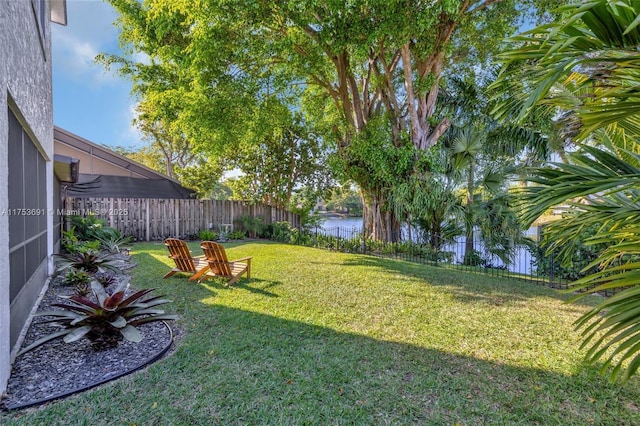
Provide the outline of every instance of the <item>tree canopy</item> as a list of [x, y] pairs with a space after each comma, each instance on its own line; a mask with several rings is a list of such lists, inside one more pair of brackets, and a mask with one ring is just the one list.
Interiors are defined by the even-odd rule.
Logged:
[[[372, 151], [366, 147], [387, 151], [377, 159], [394, 161], [408, 153], [429, 150], [451, 125], [449, 117], [436, 114], [441, 79], [446, 69], [456, 66], [456, 72], [477, 72], [480, 65], [497, 52], [505, 35], [511, 34], [530, 4], [539, 2], [517, 2], [513, 0], [443, 0], [427, 2], [373, 0], [339, 1], [292, 1], [288, 2], [193, 0], [109, 0], [120, 13], [121, 40], [128, 53], [125, 57], [102, 56], [103, 63], [119, 66], [120, 72], [132, 78], [143, 109], [152, 103], [154, 114], [150, 119], [170, 123], [170, 130], [184, 134], [197, 148], [224, 155], [241, 144], [246, 127], [255, 118], [255, 106], [274, 96], [306, 114], [306, 119], [326, 142], [335, 143], [346, 177], [356, 182], [364, 190], [366, 224], [374, 237], [389, 239], [398, 228], [384, 183], [361, 171], [368, 169], [363, 157]], [[415, 168], [410, 162], [405, 170], [396, 170], [395, 179], [403, 179]], [[134, 61], [142, 53], [147, 61]], [[374, 142], [386, 138], [385, 144]]]

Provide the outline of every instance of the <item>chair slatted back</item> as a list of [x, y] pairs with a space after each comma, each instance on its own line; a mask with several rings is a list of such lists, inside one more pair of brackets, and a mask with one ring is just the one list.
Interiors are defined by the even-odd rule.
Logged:
[[203, 241], [201, 246], [210, 268], [214, 274], [224, 276], [232, 276], [232, 270], [224, 247], [218, 243], [211, 241]]
[[165, 244], [170, 252], [170, 256], [175, 262], [177, 268], [184, 272], [195, 272], [196, 268], [191, 254], [186, 243], [182, 240], [171, 238], [165, 239]]

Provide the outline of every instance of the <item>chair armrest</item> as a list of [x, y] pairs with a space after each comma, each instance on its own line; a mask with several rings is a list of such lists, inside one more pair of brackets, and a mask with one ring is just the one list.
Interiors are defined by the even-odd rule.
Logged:
[[243, 261], [250, 261], [252, 259], [252, 255], [251, 257], [246, 257], [238, 259], [233, 260], [228, 263], [233, 263]]

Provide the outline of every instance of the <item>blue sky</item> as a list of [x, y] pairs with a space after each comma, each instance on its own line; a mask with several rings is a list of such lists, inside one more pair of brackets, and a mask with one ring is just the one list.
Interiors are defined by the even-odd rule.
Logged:
[[111, 5], [101, 0], [67, 0], [68, 26], [52, 25], [54, 121], [56, 125], [94, 142], [111, 146], [140, 147], [144, 145], [140, 134], [131, 124], [134, 115], [135, 101], [130, 95], [131, 85], [128, 80], [105, 70], [103, 66], [94, 63], [94, 57], [100, 53], [119, 53], [118, 31], [113, 24], [118, 15]]
[[131, 84], [128, 80], [107, 71], [100, 65], [94, 63], [95, 56], [100, 53], [120, 53], [118, 42], [118, 30], [112, 24], [118, 15], [112, 6], [100, 0], [67, 0], [68, 26], [52, 25], [54, 124], [96, 143], [114, 146], [138, 147], [143, 145], [140, 135], [131, 124], [134, 115], [135, 101], [130, 95]]

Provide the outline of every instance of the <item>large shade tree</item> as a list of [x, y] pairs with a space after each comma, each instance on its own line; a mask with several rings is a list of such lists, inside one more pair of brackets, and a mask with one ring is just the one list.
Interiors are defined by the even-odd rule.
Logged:
[[[279, 101], [272, 99], [258, 106], [255, 119], [247, 124], [246, 133], [235, 151], [228, 154], [230, 166], [240, 171], [241, 175], [231, 182], [234, 192], [234, 197], [240, 199], [258, 201], [281, 208], [296, 208], [300, 205], [309, 206], [315, 204], [316, 200], [324, 196], [333, 184], [333, 180], [326, 164], [328, 152], [322, 139], [308, 129], [301, 113], [292, 111]], [[269, 110], [270, 114], [265, 114], [264, 110]]]
[[[142, 98], [151, 97], [171, 111], [179, 111], [173, 122], [195, 141], [215, 151], [227, 147], [243, 128], [251, 104], [257, 99], [297, 90], [308, 105], [305, 109], [324, 131], [325, 140], [335, 140], [344, 173], [362, 188], [365, 202], [364, 216], [367, 232], [377, 239], [393, 239], [400, 227], [388, 198], [390, 185], [409, 176], [414, 169], [413, 160], [401, 165], [398, 159], [412, 159], [433, 146], [450, 125], [448, 117], [435, 117], [440, 81], [444, 71], [454, 62], [483, 61], [498, 47], [503, 36], [511, 33], [519, 15], [532, 3], [541, 6], [548, 2], [518, 2], [511, 0], [443, 0], [424, 2], [376, 0], [336, 1], [297, 1], [281, 2], [240, 0], [230, 1], [200, 0], [109, 0], [120, 13], [121, 38], [132, 54], [143, 52], [150, 58], [148, 64], [107, 56], [105, 63], [120, 63], [122, 72], [132, 77]], [[372, 145], [375, 151], [385, 150], [373, 160], [396, 163], [377, 167], [368, 173]], [[394, 177], [375, 175], [378, 169], [392, 171]]]
[[569, 16], [561, 22], [539, 27], [515, 39], [521, 46], [504, 55], [506, 65], [494, 88], [499, 91], [523, 82], [528, 90], [506, 100], [496, 110], [500, 116], [512, 118], [524, 117], [537, 108], [556, 108], [567, 130], [566, 135], [581, 143], [580, 150], [566, 156], [567, 162], [531, 171], [532, 184], [525, 191], [526, 219], [531, 222], [549, 208], [561, 204], [568, 207], [563, 219], [550, 225], [553, 243], [549, 249], [559, 250], [568, 261], [576, 242], [587, 229], [596, 227], [597, 233], [586, 240], [586, 244], [607, 246], [586, 269], [597, 267], [597, 271], [575, 282], [574, 287], [590, 293], [610, 289], [622, 289], [618, 294], [605, 300], [582, 317], [577, 324], [583, 331], [587, 360], [591, 363], [603, 360], [602, 372], [611, 367], [612, 378], [628, 379], [640, 366], [640, 230], [640, 146], [637, 141], [640, 134], [640, 63], [638, 56], [640, 45], [640, 2], [633, 0], [590, 0], [566, 6], [561, 11]]

